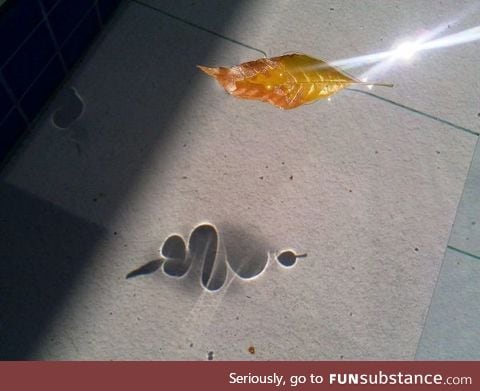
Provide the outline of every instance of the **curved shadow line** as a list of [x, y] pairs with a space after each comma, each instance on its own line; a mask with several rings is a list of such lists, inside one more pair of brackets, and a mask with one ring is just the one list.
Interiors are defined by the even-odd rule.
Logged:
[[[258, 279], [275, 261], [283, 267], [290, 268], [294, 266], [298, 258], [308, 257], [306, 253], [297, 254], [294, 249], [288, 249], [277, 252], [265, 251], [265, 262], [261, 268], [255, 267], [255, 274], [247, 273], [242, 273], [245, 266], [251, 266], [244, 263], [233, 263], [228, 255], [228, 245], [225, 239], [221, 240], [219, 230], [213, 223], [201, 223], [194, 228], [189, 236], [187, 247], [183, 238], [177, 234], [170, 234], [160, 248], [161, 258], [150, 261], [129, 272], [125, 279], [153, 273], [161, 267], [164, 275], [168, 277], [181, 279], [192, 278], [199, 278], [200, 284], [205, 291], [214, 292], [221, 290], [227, 282], [237, 278], [242, 281], [248, 281]], [[189, 260], [189, 265], [181, 274], [173, 273], [166, 273], [165, 268], [166, 262], [180, 260], [182, 264]], [[176, 255], [174, 245], [182, 245], [181, 253]], [[246, 240], [234, 230], [229, 232], [235, 233], [234, 237], [242, 237], [242, 241]], [[250, 244], [255, 244], [256, 237], [249, 237]], [[175, 238], [176, 243], [166, 244]], [[258, 267], [264, 262], [261, 255], [262, 263], [256, 262]], [[282, 257], [287, 256], [287, 260], [282, 261]], [[246, 247], [244, 242], [241, 248]], [[166, 247], [170, 248], [165, 252]]]
[[271, 260], [270, 253], [267, 252], [266, 256], [267, 260], [265, 264], [261, 270], [256, 274], [252, 276], [248, 277], [242, 276], [239, 271], [235, 270], [231, 264], [230, 260], [229, 262], [228, 253], [225, 259], [225, 262], [229, 271], [233, 274], [233, 276], [241, 281], [252, 281], [258, 278], [263, 275], [270, 266], [272, 262]]
[[376, 98], [383, 101], [394, 105], [412, 112], [426, 117], [446, 125], [450, 126], [454, 128], [476, 136], [480, 136], [480, 133], [474, 131], [470, 129], [460, 126], [448, 121], [430, 114], [423, 112], [413, 108], [391, 100], [367, 91], [365, 91], [353, 88], [349, 88], [346, 90], [356, 92]]

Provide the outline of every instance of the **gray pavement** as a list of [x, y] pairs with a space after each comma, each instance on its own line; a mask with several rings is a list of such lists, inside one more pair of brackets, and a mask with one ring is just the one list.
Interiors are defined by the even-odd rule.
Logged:
[[[393, 89], [359, 87], [341, 92], [331, 99], [286, 112], [263, 103], [229, 97], [214, 81], [197, 70], [196, 65], [233, 65], [263, 56], [298, 51], [331, 61], [380, 52], [415, 34], [444, 26], [443, 36], [475, 27], [480, 13], [474, 2], [384, 1], [264, 1], [212, 2], [143, 0], [124, 2], [110, 25], [45, 112], [35, 130], [2, 173], [1, 198], [29, 216], [18, 223], [10, 210], [6, 229], [12, 245], [2, 249], [4, 258], [17, 259], [29, 274], [27, 296], [21, 297], [22, 271], [11, 284], [12, 297], [2, 323], [3, 337], [21, 345], [20, 357], [43, 359], [213, 359], [217, 360], [430, 359], [479, 359], [480, 336], [478, 332], [480, 247], [478, 205], [479, 149], [472, 162], [479, 132], [479, 42], [421, 52], [410, 61], [399, 61], [370, 73], [372, 78], [396, 84]], [[178, 234], [194, 254], [194, 227], [209, 223], [218, 231], [217, 257], [209, 257], [208, 246], [198, 249], [190, 274], [179, 278], [168, 276], [153, 261], [144, 274], [126, 280], [125, 275], [159, 257], [165, 239]], [[202, 254], [222, 279], [222, 265], [228, 264], [224, 286], [215, 292], [202, 288], [199, 276]], [[279, 265], [275, 257], [285, 250], [307, 255], [288, 268]], [[48, 249], [40, 253], [42, 273], [31, 272], [39, 265], [30, 247], [32, 234], [36, 249], [43, 249], [38, 233]], [[39, 297], [48, 311], [31, 311], [20, 303]], [[23, 340], [17, 331], [20, 324], [31, 324], [30, 337]], [[181, 238], [173, 250], [165, 244], [162, 251], [182, 252]], [[348, 70], [358, 77], [368, 70], [366, 66]], [[68, 112], [82, 114], [68, 122]], [[67, 101], [75, 107], [64, 114]], [[54, 120], [62, 117], [62, 128]]]

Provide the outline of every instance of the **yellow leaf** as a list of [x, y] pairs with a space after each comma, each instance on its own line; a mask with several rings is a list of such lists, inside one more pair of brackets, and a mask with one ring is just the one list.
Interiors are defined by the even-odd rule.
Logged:
[[283, 109], [291, 109], [321, 99], [327, 98], [342, 89], [352, 84], [375, 85], [392, 87], [392, 84], [375, 84], [363, 82], [339, 70], [323, 61], [304, 54], [295, 53], [271, 58], [262, 58], [254, 61], [246, 62], [230, 68], [224, 67], [213, 67], [197, 66], [205, 73], [215, 78], [224, 89], [229, 93], [240, 98], [264, 101]]

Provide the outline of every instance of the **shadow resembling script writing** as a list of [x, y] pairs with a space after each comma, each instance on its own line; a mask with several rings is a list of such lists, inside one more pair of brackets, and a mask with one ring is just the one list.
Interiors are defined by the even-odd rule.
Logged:
[[[269, 258], [273, 252], [266, 240], [262, 239], [261, 233], [254, 226], [244, 227], [228, 223], [222, 223], [220, 229], [209, 223], [204, 223], [195, 227], [189, 235], [188, 245], [180, 235], [172, 234], [164, 241], [160, 251], [162, 259], [150, 261], [127, 274], [126, 279], [155, 272], [163, 262], [163, 270], [166, 275], [173, 278], [181, 278], [186, 277], [187, 282], [196, 286], [199, 282], [202, 287], [210, 291], [218, 291], [225, 285], [229, 268], [239, 279], [248, 280], [258, 276], [267, 268]], [[304, 258], [308, 254], [297, 254], [291, 250], [284, 250], [275, 255], [279, 264], [285, 267], [293, 267], [298, 258]]]

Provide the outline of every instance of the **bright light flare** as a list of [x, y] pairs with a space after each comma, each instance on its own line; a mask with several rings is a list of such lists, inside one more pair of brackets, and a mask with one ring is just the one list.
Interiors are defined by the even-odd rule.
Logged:
[[401, 59], [406, 60], [410, 60], [414, 55], [421, 47], [420, 45], [415, 42], [407, 41], [402, 43], [397, 47], [397, 48], [393, 50], [392, 55], [392, 57]]
[[377, 63], [385, 61], [390, 63], [397, 60], [411, 60], [416, 53], [426, 50], [445, 48], [468, 43], [480, 40], [480, 25], [472, 28], [456, 33], [435, 39], [431, 39], [440, 31], [433, 30], [431, 34], [427, 34], [416, 41], [405, 41], [392, 50], [380, 52], [362, 56], [338, 60], [331, 62], [331, 65], [340, 67], [344, 69], [349, 69]]
[[[367, 83], [368, 82], [368, 78], [366, 77], [364, 77], [360, 80], [364, 83]], [[369, 84], [368, 83], [367, 87], [370, 91], [371, 90], [373, 89], [373, 85]]]
[[434, 40], [426, 42], [421, 45], [421, 50], [426, 50], [453, 46], [463, 44], [480, 40], [480, 26], [476, 26], [476, 27], [469, 29]]

